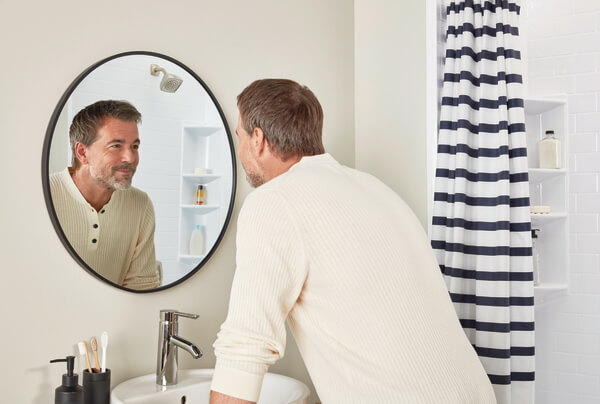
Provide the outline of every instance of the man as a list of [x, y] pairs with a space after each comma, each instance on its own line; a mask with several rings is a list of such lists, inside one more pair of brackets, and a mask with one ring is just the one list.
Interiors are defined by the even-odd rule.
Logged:
[[154, 236], [155, 222], [153, 207], [151, 201], [145, 193], [130, 186], [139, 161], [138, 149], [140, 144], [137, 125], [141, 120], [141, 114], [129, 102], [109, 100], [93, 103], [76, 114], [70, 128], [70, 142], [72, 154], [72, 166], [50, 176], [50, 182], [53, 204], [62, 228], [70, 244], [84, 261], [102, 277], [118, 285], [133, 289], [148, 289], [160, 286], [160, 265], [155, 258]]
[[239, 121], [236, 133], [239, 141], [238, 154], [251, 185], [257, 188], [246, 198], [238, 219], [236, 268], [228, 315], [214, 345], [217, 362], [212, 384], [211, 403], [253, 403], [258, 399], [264, 374], [270, 365], [283, 355], [285, 347], [285, 322], [286, 318], [322, 403], [405, 403], [484, 404], [496, 402], [491, 384], [459, 323], [428, 240], [419, 222], [403, 200], [376, 178], [340, 164], [324, 151], [321, 139], [323, 115], [319, 102], [310, 90], [292, 81], [268, 79], [254, 82], [238, 96]]

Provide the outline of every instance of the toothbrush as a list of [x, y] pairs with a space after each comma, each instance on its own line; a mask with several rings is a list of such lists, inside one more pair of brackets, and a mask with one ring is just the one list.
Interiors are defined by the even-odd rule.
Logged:
[[92, 371], [89, 356], [86, 343], [82, 341], [78, 343], [80, 355], [85, 355], [86, 360], [88, 368], [89, 373], [92, 373]]
[[101, 336], [102, 356], [102, 361], [101, 365], [102, 369], [101, 371], [104, 372], [106, 371], [106, 353], [108, 342], [108, 335], [106, 331], [104, 331]]
[[98, 346], [97, 341], [95, 337], [92, 337], [90, 341], [90, 344], [94, 355], [95, 361], [95, 366], [96, 372], [100, 372], [100, 369], [98, 357], [98, 351], [97, 353]]

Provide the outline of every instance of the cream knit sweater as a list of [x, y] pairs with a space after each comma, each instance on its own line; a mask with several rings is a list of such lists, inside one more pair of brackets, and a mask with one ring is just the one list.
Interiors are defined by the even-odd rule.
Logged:
[[217, 361], [212, 390], [254, 402], [258, 398], [264, 373], [284, 353], [286, 336], [284, 323], [287, 319], [318, 394], [324, 404], [407, 403], [482, 404], [495, 403], [493, 389], [473, 349], [461, 328], [427, 238], [420, 223], [402, 199], [374, 177], [338, 164], [329, 154], [304, 158], [287, 172], [259, 187], [247, 197], [239, 215], [237, 237], [237, 267], [232, 288], [228, 315], [214, 345]]
[[67, 168], [50, 176], [50, 185], [53, 204], [62, 229], [72, 247], [88, 266], [104, 278], [116, 284], [133, 289], [146, 289], [160, 286], [160, 276], [155, 258], [154, 236], [155, 222], [152, 202], [145, 193], [133, 187], [127, 190], [118, 190], [113, 193], [109, 202], [98, 212], [86, 201], [73, 181]]

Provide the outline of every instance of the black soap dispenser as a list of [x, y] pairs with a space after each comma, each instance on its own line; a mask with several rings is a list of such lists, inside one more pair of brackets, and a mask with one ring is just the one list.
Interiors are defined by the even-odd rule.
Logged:
[[57, 387], [55, 390], [55, 404], [83, 404], [83, 389], [78, 383], [78, 374], [73, 373], [75, 356], [68, 356], [63, 359], [55, 359], [50, 361], [50, 363], [61, 362], [67, 362], [67, 373], [62, 375], [62, 385]]

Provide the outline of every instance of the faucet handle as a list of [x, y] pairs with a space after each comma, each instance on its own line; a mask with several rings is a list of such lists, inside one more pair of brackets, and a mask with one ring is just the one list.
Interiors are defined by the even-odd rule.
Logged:
[[189, 318], [196, 319], [200, 316], [196, 314], [194, 314], [181, 312], [177, 310], [167, 309], [162, 309], [164, 310], [160, 310], [160, 320], [163, 321], [173, 322], [177, 321], [178, 316], [179, 317], [184, 317]]

